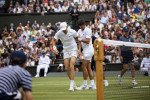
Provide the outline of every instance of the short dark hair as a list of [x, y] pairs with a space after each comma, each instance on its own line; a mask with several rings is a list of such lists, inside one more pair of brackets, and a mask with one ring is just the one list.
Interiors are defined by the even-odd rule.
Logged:
[[83, 19], [79, 19], [81, 20], [78, 20], [78, 25], [80, 26], [85, 25], [85, 21]]
[[25, 53], [22, 51], [15, 51], [11, 53], [10, 58], [10, 65], [20, 65], [22, 67], [25, 62], [27, 61], [27, 57]]

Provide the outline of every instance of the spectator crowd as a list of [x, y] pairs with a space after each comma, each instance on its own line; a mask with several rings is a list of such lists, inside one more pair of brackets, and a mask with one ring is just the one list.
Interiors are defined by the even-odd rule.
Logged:
[[[92, 20], [86, 25], [92, 30], [92, 39], [100, 37], [104, 39], [116, 40], [117, 41], [124, 33], [123, 29], [125, 26], [129, 27], [129, 32], [131, 37], [134, 38], [134, 42], [139, 43], [143, 43], [150, 44], [150, 0], [134, 0], [132, 3], [125, 0], [72, 0], [10, 0], [10, 5], [8, 9], [7, 8], [7, 13], [38, 13], [45, 12], [43, 13], [62, 12], [70, 12], [73, 8], [73, 6], [77, 6], [77, 10], [80, 12], [85, 11], [96, 11], [95, 15]], [[5, 66], [9, 61], [9, 54], [15, 50], [23, 50], [27, 54], [28, 60], [27, 66], [36, 65], [40, 56], [41, 56], [41, 51], [45, 51], [50, 58], [53, 65], [56, 58], [56, 56], [53, 52], [52, 43], [52, 39], [55, 34], [59, 29], [60, 22], [53, 25], [49, 22], [46, 26], [44, 22], [42, 23], [40, 25], [36, 19], [33, 24], [29, 21], [23, 26], [21, 22], [15, 27], [13, 23], [10, 23], [10, 26], [5, 26], [1, 31], [0, 42], [1, 66]], [[112, 45], [106, 45], [104, 46], [106, 62], [109, 63], [119, 63], [121, 62], [119, 58], [118, 48]], [[146, 53], [150, 49], [141, 48], [137, 47], [133, 47], [134, 56], [134, 60], [137, 65], [141, 62]], [[57, 47], [60, 53], [62, 50], [62, 44], [60, 40], [57, 43]], [[0, 2], [0, 5], [2, 5], [2, 2]], [[58, 55], [61, 56], [61, 53]]]

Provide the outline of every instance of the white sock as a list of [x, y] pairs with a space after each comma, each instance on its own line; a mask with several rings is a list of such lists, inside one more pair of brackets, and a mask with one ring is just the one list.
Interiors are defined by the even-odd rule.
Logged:
[[71, 80], [70, 82], [70, 86], [73, 86], [74, 84], [74, 80]]
[[87, 85], [87, 80], [84, 80], [84, 85]]
[[108, 81], [106, 80], [102, 80], [105, 82], [104, 83]]
[[94, 80], [91, 80], [91, 85], [95, 85]]

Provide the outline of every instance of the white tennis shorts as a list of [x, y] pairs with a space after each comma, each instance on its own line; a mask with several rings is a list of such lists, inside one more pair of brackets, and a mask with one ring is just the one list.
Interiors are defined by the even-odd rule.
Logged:
[[76, 59], [78, 54], [77, 50], [71, 50], [73, 51], [70, 50], [68, 51], [63, 51], [64, 56], [64, 60], [65, 59], [73, 57], [76, 57]]
[[92, 48], [88, 48], [90, 49], [83, 49], [83, 59], [85, 60], [89, 60], [91, 63], [92, 58], [94, 54], [94, 49]]

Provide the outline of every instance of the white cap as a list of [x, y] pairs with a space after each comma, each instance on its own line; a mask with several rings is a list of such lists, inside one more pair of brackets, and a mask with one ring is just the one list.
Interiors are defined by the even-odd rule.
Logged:
[[63, 66], [63, 64], [59, 64], [59, 66]]
[[60, 25], [60, 29], [62, 30], [66, 30], [67, 26], [67, 23], [66, 22], [62, 22]]

